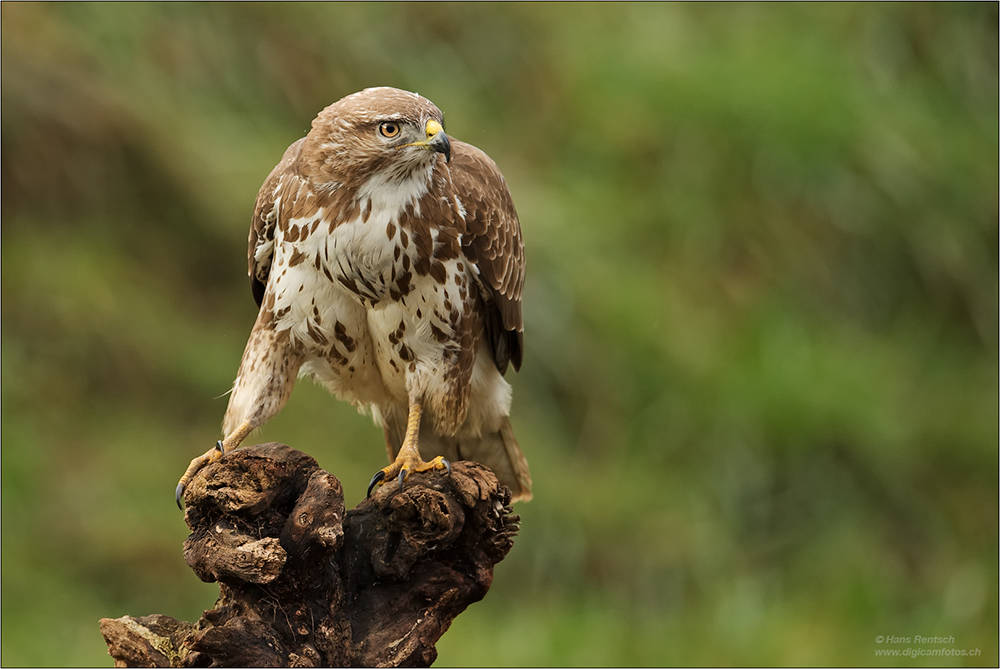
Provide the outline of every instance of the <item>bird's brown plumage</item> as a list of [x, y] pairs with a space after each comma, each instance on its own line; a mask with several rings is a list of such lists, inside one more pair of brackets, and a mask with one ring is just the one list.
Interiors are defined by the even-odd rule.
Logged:
[[369, 409], [384, 428], [390, 457], [395, 456], [411, 424], [412, 440], [423, 456], [441, 455], [451, 459], [475, 459], [492, 467], [517, 498], [530, 499], [530, 475], [509, 424], [510, 387], [501, 377], [510, 363], [519, 370], [523, 353], [521, 296], [524, 280], [524, 251], [517, 214], [500, 170], [483, 151], [444, 134], [442, 112], [425, 97], [391, 88], [375, 88], [348, 96], [320, 112], [307, 136], [292, 144], [266, 179], [258, 195], [248, 241], [248, 268], [253, 295], [260, 309], [236, 379], [224, 423], [228, 449], [283, 408], [297, 375], [308, 375], [363, 410]]

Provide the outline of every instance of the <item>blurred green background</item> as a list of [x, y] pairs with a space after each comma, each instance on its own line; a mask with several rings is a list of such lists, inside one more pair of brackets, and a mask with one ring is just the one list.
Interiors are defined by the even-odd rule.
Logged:
[[[513, 423], [534, 475], [535, 501], [518, 506], [523, 530], [486, 599], [470, 608], [440, 641], [438, 665], [998, 665], [998, 4], [666, 5], [660, 4], [2, 4], [2, 664], [112, 666], [98, 630], [98, 618], [161, 613], [192, 621], [214, 603], [215, 586], [200, 583], [182, 561], [186, 527], [172, 500], [175, 482], [191, 458], [214, 443], [255, 308], [246, 280], [246, 234], [257, 190], [288, 144], [304, 135], [317, 112], [344, 95], [375, 84], [417, 90], [445, 110], [449, 134], [480, 146], [501, 165], [519, 210], [527, 251], [525, 362], [514, 383]], [[361, 499], [370, 474], [385, 464], [381, 430], [316, 386], [302, 381], [285, 411], [254, 439], [283, 441], [310, 453], [343, 481], [349, 507]], [[980, 649], [973, 657], [881, 658], [876, 649]], [[879, 636], [954, 636], [954, 644], [877, 644]]]

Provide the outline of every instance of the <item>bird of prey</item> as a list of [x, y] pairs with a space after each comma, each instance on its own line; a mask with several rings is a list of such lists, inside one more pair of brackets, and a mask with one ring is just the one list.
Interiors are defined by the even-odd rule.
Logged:
[[481, 150], [445, 134], [442, 113], [428, 98], [394, 88], [378, 87], [351, 94], [319, 112], [307, 136], [291, 144], [258, 193], [249, 236], [249, 279], [259, 312], [247, 342], [223, 422], [224, 438], [211, 450], [193, 460], [176, 488], [178, 506], [188, 482], [200, 468], [223, 457], [285, 406], [298, 376], [309, 376], [337, 396], [370, 413], [384, 431], [390, 464], [373, 476], [368, 492], [383, 481], [398, 480], [400, 487], [411, 472], [450, 469], [449, 461], [473, 460], [489, 466], [518, 501], [531, 499], [531, 477], [509, 422], [511, 388], [503, 377], [509, 365], [520, 369], [523, 347], [521, 299], [525, 267], [520, 225], [509, 190], [496, 164]]

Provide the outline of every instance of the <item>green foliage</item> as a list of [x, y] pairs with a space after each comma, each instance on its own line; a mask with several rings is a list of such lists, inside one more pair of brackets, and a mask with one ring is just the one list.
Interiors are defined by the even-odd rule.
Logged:
[[[527, 250], [525, 362], [515, 384], [514, 425], [535, 477], [536, 499], [518, 507], [524, 529], [486, 599], [459, 618], [440, 643], [440, 665], [899, 665], [876, 655], [876, 636], [954, 636], [954, 649], [980, 649], [981, 656], [906, 659], [909, 664], [995, 665], [998, 660], [998, 109], [997, 4], [982, 4], [149, 4], [2, 4], [2, 652], [5, 665], [108, 665], [97, 618], [158, 612], [193, 621], [212, 603], [214, 587], [198, 583], [180, 557], [185, 528], [171, 495], [186, 463], [216, 440], [227, 392], [255, 314], [245, 277], [245, 237], [257, 189], [288, 144], [303, 135], [316, 112], [347, 93], [378, 84], [417, 90], [445, 109], [449, 133], [487, 150], [503, 169], [521, 216]], [[305, 382], [261, 436], [306, 450], [342, 479], [351, 506], [385, 456], [378, 428]]]

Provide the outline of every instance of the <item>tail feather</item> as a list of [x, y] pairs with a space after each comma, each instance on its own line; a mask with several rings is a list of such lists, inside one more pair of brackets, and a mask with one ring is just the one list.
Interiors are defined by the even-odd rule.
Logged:
[[[528, 464], [515, 438], [509, 419], [504, 416], [499, 431], [484, 434], [477, 438], [461, 437], [446, 437], [435, 434], [431, 426], [426, 422], [420, 426], [419, 447], [422, 459], [429, 460], [440, 455], [451, 461], [470, 460], [478, 462], [490, 468], [501, 483], [512, 490], [512, 501], [529, 501], [532, 497], [532, 483]], [[395, 459], [405, 435], [405, 416], [384, 415], [387, 449], [390, 461]]]

